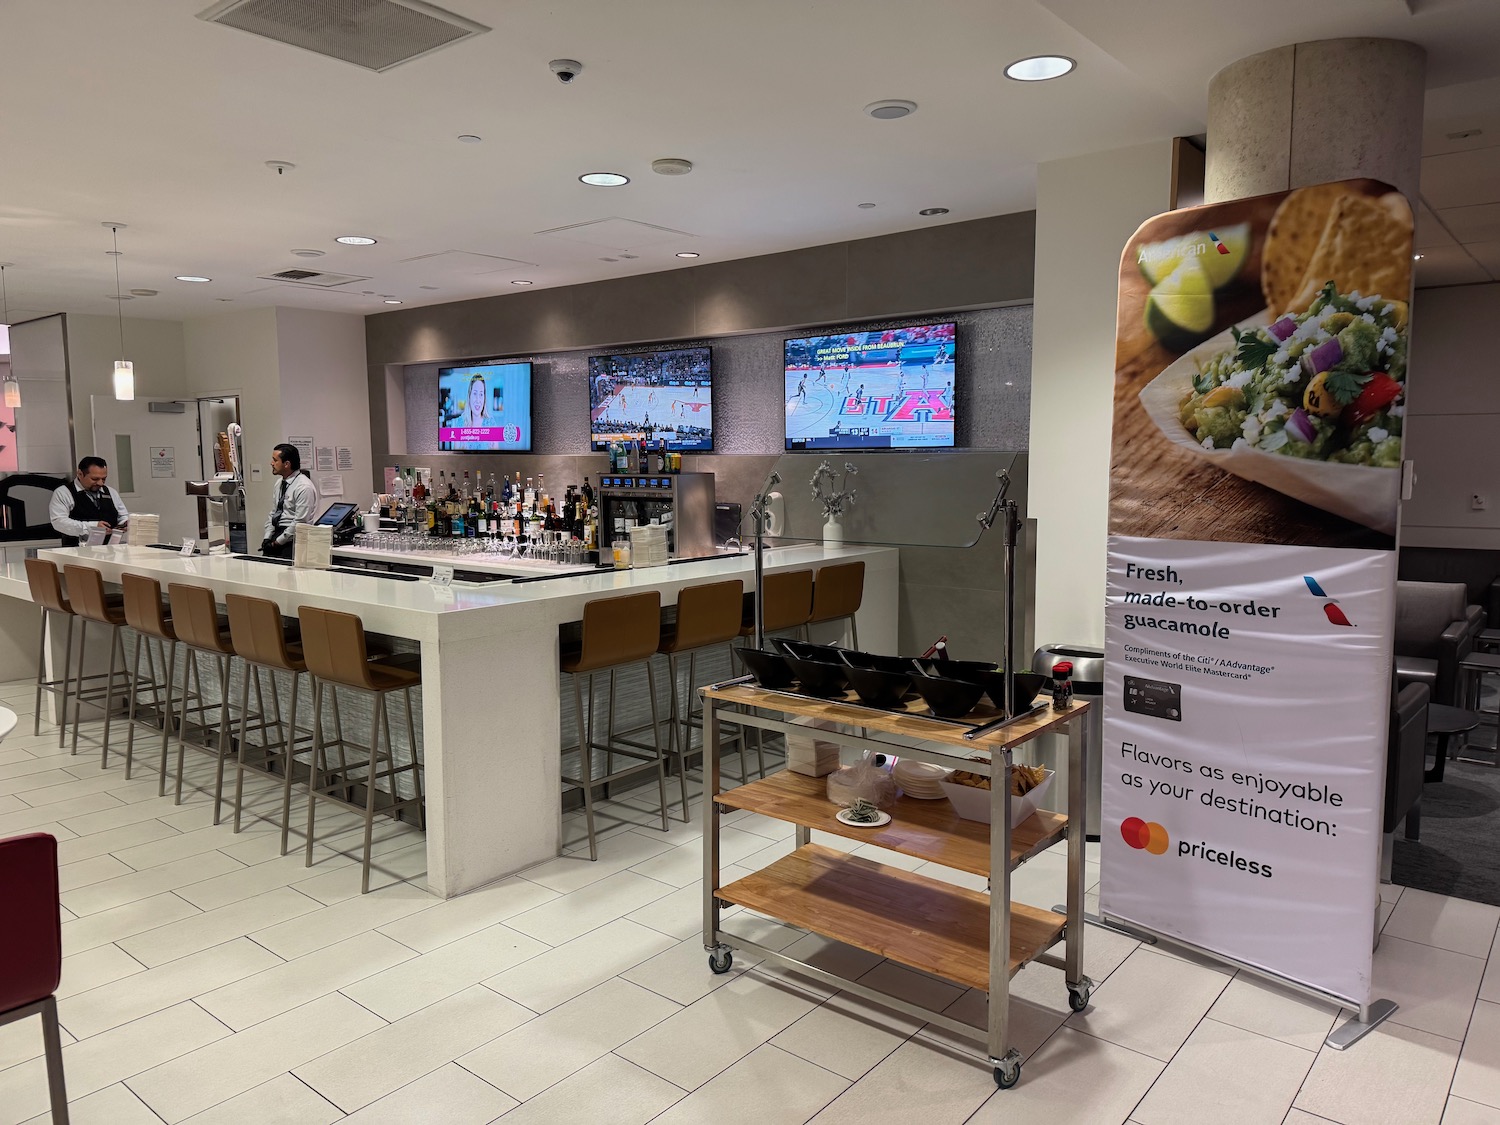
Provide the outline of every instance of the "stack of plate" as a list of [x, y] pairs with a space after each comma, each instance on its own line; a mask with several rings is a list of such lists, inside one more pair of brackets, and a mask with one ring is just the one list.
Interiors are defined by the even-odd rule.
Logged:
[[899, 759], [891, 770], [893, 778], [908, 797], [925, 800], [943, 799], [945, 795], [939, 784], [947, 778], [949, 771], [940, 766], [909, 759]]

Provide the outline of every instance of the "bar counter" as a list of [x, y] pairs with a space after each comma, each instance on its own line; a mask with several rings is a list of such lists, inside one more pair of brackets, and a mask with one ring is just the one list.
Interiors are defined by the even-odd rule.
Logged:
[[[423, 681], [422, 734], [427, 810], [428, 886], [446, 898], [479, 887], [557, 855], [561, 839], [559, 633], [562, 626], [579, 620], [590, 599], [656, 588], [664, 605], [673, 605], [682, 587], [736, 576], [753, 589], [753, 557], [747, 553], [636, 570], [577, 570], [484, 554], [455, 557], [453, 565], [546, 579], [444, 586], [427, 579], [405, 581], [376, 575], [302, 569], [217, 555], [185, 557], [151, 547], [46, 548], [38, 554], [59, 564], [77, 563], [97, 568], [107, 582], [118, 583], [123, 572], [145, 574], [163, 583], [190, 582], [211, 587], [219, 598], [236, 592], [273, 600], [290, 617], [303, 605], [357, 613], [368, 632], [415, 641], [420, 649]], [[866, 564], [864, 597], [857, 624], [863, 648], [894, 653], [897, 641], [898, 551], [890, 548], [794, 546], [767, 550], [763, 568], [770, 573], [862, 558]], [[335, 555], [427, 563], [451, 561], [428, 553], [412, 555], [339, 548]], [[0, 594], [29, 600], [22, 567], [12, 565], [0, 579]]]

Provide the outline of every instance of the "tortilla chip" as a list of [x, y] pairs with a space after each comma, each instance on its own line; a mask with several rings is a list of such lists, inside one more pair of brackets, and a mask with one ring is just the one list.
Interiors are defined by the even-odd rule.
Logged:
[[1409, 298], [1412, 281], [1411, 255], [1413, 220], [1409, 204], [1401, 194], [1392, 192], [1379, 196], [1347, 195], [1337, 200], [1327, 220], [1323, 234], [1306, 268], [1299, 287], [1280, 311], [1294, 313], [1305, 311], [1329, 281], [1344, 295], [1354, 292], [1404, 301]]
[[1298, 189], [1290, 193], [1277, 208], [1268, 229], [1262, 257], [1261, 283], [1268, 309], [1277, 312], [1287, 309], [1301, 287], [1309, 265], [1327, 227], [1329, 218], [1339, 200], [1354, 193], [1347, 184], [1333, 183]]

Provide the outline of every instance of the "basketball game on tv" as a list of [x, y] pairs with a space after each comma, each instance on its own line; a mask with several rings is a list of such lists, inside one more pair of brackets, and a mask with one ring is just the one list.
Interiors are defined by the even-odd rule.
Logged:
[[710, 349], [705, 347], [624, 355], [593, 356], [589, 358], [591, 426], [591, 437], [594, 449], [606, 449], [611, 442], [643, 440], [653, 445], [662, 440], [669, 451], [708, 451], [713, 449], [712, 412], [712, 386]]
[[786, 427], [785, 448], [790, 451], [827, 449], [940, 448], [954, 446], [955, 324], [947, 323], [787, 340], [785, 345]]

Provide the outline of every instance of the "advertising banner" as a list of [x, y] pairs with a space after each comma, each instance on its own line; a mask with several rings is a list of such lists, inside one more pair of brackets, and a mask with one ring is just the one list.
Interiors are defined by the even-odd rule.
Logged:
[[1101, 909], [1105, 913], [1360, 1005], [1368, 1002], [1382, 814], [1405, 396], [1412, 223], [1408, 201], [1384, 184], [1359, 179], [1171, 213], [1146, 222], [1128, 244], [1121, 265], [1107, 593]]

